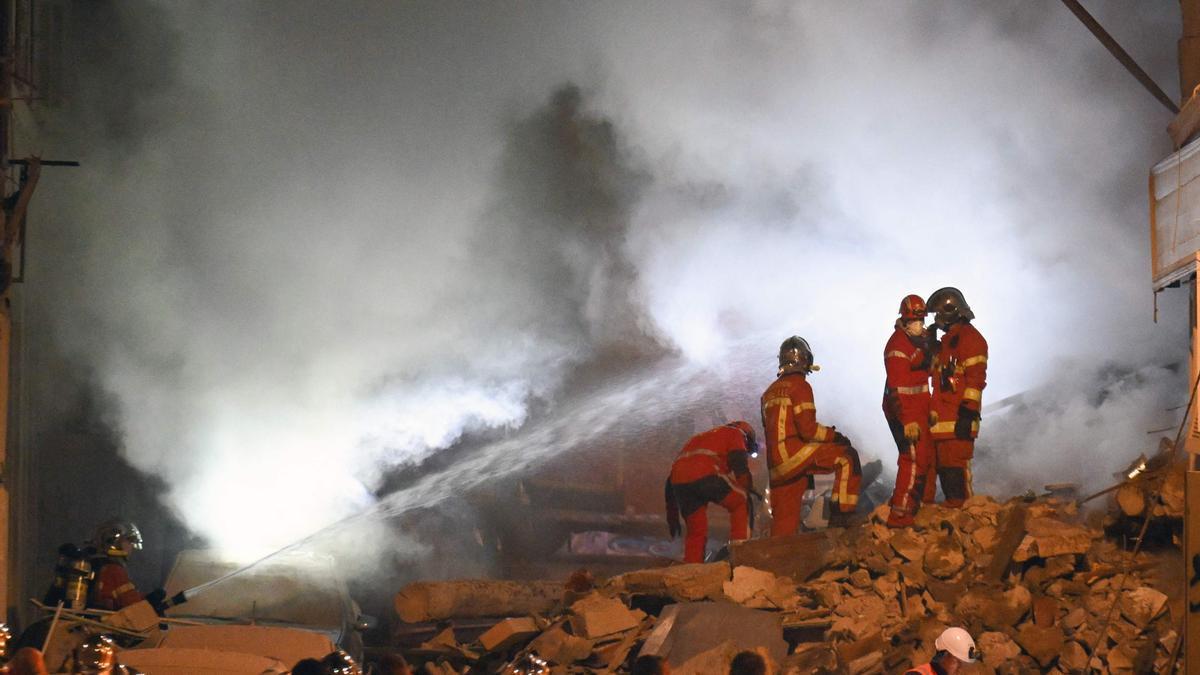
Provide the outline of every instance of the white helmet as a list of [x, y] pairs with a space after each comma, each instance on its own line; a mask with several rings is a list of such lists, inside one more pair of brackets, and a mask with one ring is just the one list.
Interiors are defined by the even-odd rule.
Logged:
[[974, 663], [980, 658], [981, 654], [976, 648], [974, 641], [968, 632], [962, 628], [952, 627], [946, 629], [935, 641], [935, 649], [947, 652], [959, 660], [966, 663]]

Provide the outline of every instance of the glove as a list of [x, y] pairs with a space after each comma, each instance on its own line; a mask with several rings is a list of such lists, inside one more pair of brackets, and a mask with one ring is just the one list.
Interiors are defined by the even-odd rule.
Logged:
[[955, 427], [955, 435], [957, 439], [964, 440], [971, 440], [972, 423], [980, 418], [979, 413], [969, 408], [964, 405], [959, 407]]
[[851, 441], [844, 435], [840, 432], [834, 431], [832, 443], [842, 445], [852, 445]]
[[931, 427], [937, 424], [939, 419], [938, 414], [934, 411], [931, 410], [929, 414], [929, 422]]
[[904, 425], [904, 438], [910, 442], [917, 442], [920, 437], [920, 428], [918, 422], [910, 422]]
[[146, 595], [144, 599], [148, 602], [159, 616], [162, 616], [166, 608], [165, 604], [166, 600], [165, 589], [158, 588]]

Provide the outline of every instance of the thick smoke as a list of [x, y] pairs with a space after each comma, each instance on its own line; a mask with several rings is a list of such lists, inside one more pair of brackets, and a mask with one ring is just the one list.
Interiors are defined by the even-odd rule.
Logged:
[[[1029, 406], [985, 422], [984, 441], [1005, 457], [977, 480], [994, 487], [1085, 466], [1120, 466], [1185, 387], [1162, 368], [1186, 358], [1181, 300], [1168, 299], [1163, 327], [1150, 324], [1144, 182], [1147, 167], [1168, 152], [1164, 114], [1060, 6], [1019, 3], [687, 3], [671, 5], [545, 4], [514, 10], [471, 3], [186, 5], [156, 7], [163, 24], [150, 43], [120, 6], [130, 45], [155, 48], [122, 71], [148, 74], [129, 110], [149, 116], [135, 126], [89, 125], [88, 170], [56, 184], [64, 198], [45, 213], [62, 227], [42, 256], [56, 294], [57, 338], [116, 399], [125, 454], [132, 464], [167, 481], [166, 501], [190, 527], [224, 547], [240, 551], [287, 542], [372, 503], [385, 473], [469, 440], [477, 447], [445, 477], [430, 477], [386, 504], [392, 510], [427, 505], [494, 474], [526, 467], [620, 424], [653, 424], [717, 388], [749, 409], [773, 375], [773, 350], [790, 333], [809, 337], [825, 370], [813, 378], [821, 416], [853, 437], [867, 456], [894, 457], [879, 409], [883, 348], [900, 297], [952, 284], [964, 290], [992, 347], [987, 401], [1029, 391]], [[1165, 0], [1150, 10], [1113, 2], [1096, 9], [1120, 37], [1163, 83], [1172, 81], [1176, 4]], [[90, 106], [91, 94], [47, 124], [61, 144], [83, 141], [61, 129]], [[1095, 372], [1136, 373], [1096, 403]], [[1101, 470], [1061, 477], [1095, 481]]]

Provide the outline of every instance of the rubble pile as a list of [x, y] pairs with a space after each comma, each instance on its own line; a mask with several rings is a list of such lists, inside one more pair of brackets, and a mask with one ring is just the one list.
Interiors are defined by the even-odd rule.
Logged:
[[[885, 505], [858, 527], [738, 543], [731, 547], [730, 561], [639, 570], [596, 583], [580, 572], [550, 601], [543, 581], [512, 592], [524, 615], [501, 620], [469, 644], [459, 644], [450, 628], [409, 654], [429, 673], [617, 673], [641, 653], [665, 656], [674, 674], [722, 674], [734, 652], [753, 648], [770, 657], [783, 673], [838, 672], [855, 674], [893, 672], [930, 660], [936, 636], [947, 626], [961, 625], [973, 634], [984, 657], [974, 672], [1162, 672], [1176, 646], [1178, 615], [1171, 612], [1155, 556], [1143, 553], [1136, 560], [1095, 526], [1084, 525], [1075, 501], [1054, 497], [1003, 503], [976, 495], [961, 510], [923, 507], [913, 528], [887, 529]], [[471, 607], [469, 597], [435, 599], [440, 592], [459, 593], [463, 582], [424, 583], [421, 592], [430, 594], [430, 605]], [[455, 619], [447, 615], [410, 615], [409, 620]], [[503, 599], [487, 589], [492, 613]]]

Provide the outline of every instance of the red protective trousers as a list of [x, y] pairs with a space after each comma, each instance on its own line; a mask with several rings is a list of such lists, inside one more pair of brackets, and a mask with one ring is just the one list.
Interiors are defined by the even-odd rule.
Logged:
[[[927, 503], [934, 500], [933, 476], [940, 480], [945, 499], [944, 506], [961, 507], [972, 494], [971, 463], [974, 441], [979, 431], [982, 392], [986, 386], [988, 344], [977, 329], [968, 322], [958, 322], [947, 329], [932, 367], [933, 392], [930, 430], [934, 445], [935, 469], [928, 475], [924, 498]], [[965, 413], [974, 417], [960, 417]]]
[[792, 535], [799, 530], [803, 492], [812, 484], [812, 475], [834, 473], [834, 483], [831, 498], [831, 508], [842, 513], [853, 513], [857, 507], [862, 472], [858, 454], [853, 447], [843, 442], [835, 442], [837, 436], [833, 428], [818, 423], [812, 389], [803, 373], [784, 373], [762, 394], [761, 403], [771, 488], [772, 536]]
[[[698, 563], [704, 561], [706, 549], [708, 529], [707, 505], [704, 505], [685, 517], [686, 532], [684, 561], [688, 563]], [[730, 541], [738, 541], [749, 539], [749, 528], [748, 505], [746, 494], [738, 489], [731, 489], [725, 498], [715, 503], [727, 510], [730, 516]]]
[[971, 464], [974, 440], [935, 440], [933, 444], [935, 463], [928, 471], [924, 489], [923, 502], [934, 503], [936, 494], [936, 481], [940, 478], [944, 497], [944, 505], [953, 508], [961, 507], [973, 494]]
[[855, 510], [861, 481], [861, 468], [856, 451], [850, 446], [828, 443], [816, 444], [797, 475], [798, 479], [771, 484], [770, 499], [772, 517], [771, 536], [784, 536], [798, 533], [802, 515], [802, 501], [805, 491], [811, 487], [813, 474], [834, 473], [834, 483], [831, 498], [831, 510], [850, 514]]
[[887, 523], [890, 527], [905, 527], [911, 525], [922, 501], [930, 502], [933, 498], [924, 499], [931, 489], [936, 490], [935, 456], [933, 444], [929, 437], [928, 425], [924, 423], [921, 427], [921, 437], [915, 442], [910, 442], [904, 438], [902, 431], [896, 439], [898, 454], [896, 483], [889, 503], [891, 507]]
[[[893, 527], [903, 527], [911, 525], [921, 502], [928, 476], [934, 464], [934, 454], [928, 421], [931, 402], [930, 390], [928, 385], [929, 367], [924, 337], [910, 338], [898, 325], [884, 347], [884, 363], [886, 375], [883, 411], [898, 449], [897, 474], [887, 524]], [[909, 441], [904, 434], [904, 426], [916, 424], [920, 432], [917, 442]]]

